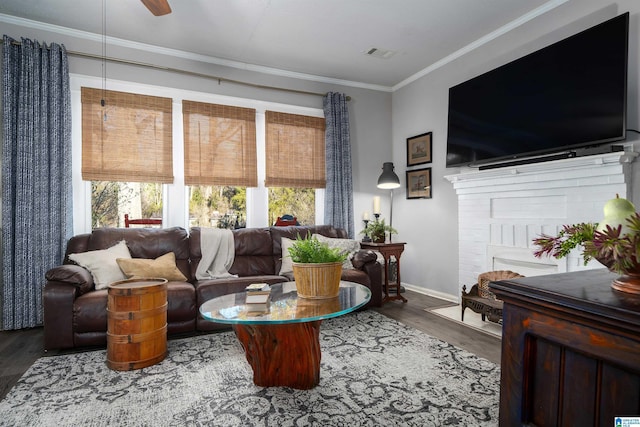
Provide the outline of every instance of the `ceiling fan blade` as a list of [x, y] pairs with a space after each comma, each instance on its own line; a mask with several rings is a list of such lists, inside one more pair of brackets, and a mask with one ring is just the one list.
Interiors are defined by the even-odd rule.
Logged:
[[160, 16], [165, 15], [171, 13], [171, 9], [169, 5], [168, 0], [141, 0], [143, 4], [147, 7], [152, 14], [156, 16]]

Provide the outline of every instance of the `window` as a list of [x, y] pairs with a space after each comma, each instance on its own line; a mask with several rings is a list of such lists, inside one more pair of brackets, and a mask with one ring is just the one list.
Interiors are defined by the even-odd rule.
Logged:
[[157, 183], [120, 182], [105, 181], [91, 181], [91, 228], [106, 227], [124, 227], [124, 215], [128, 214], [131, 219], [148, 218], [162, 218], [163, 201], [162, 196], [162, 185]]
[[257, 187], [257, 170], [255, 109], [237, 107], [189, 101], [184, 100], [183, 105], [184, 139], [185, 153], [185, 185], [231, 185], [249, 187]]
[[[322, 223], [324, 188], [309, 185], [297, 187], [286, 185], [273, 185], [271, 189], [265, 187], [266, 175], [266, 109], [322, 119], [322, 109], [279, 104], [214, 94], [113, 80], [108, 82], [110, 91], [101, 91], [102, 80], [96, 77], [73, 75], [70, 79], [74, 122], [79, 125], [73, 129], [74, 234], [86, 233], [96, 226], [124, 226], [124, 214], [128, 213], [131, 218], [148, 217], [161, 217], [164, 227], [179, 226], [187, 228], [195, 224], [214, 226], [246, 225], [252, 227], [262, 227], [272, 224], [278, 216], [289, 213], [304, 218], [303, 211], [310, 212], [315, 209], [315, 217], [308, 220], [310, 224]], [[102, 133], [104, 116], [100, 110], [103, 92], [107, 94], [105, 106], [113, 104], [110, 94], [121, 94], [165, 100], [161, 110], [174, 112], [154, 115], [155, 131], [172, 128], [171, 145], [167, 146], [163, 138], [157, 139], [157, 146], [170, 147], [172, 166], [164, 178], [143, 178], [136, 172], [135, 179], [121, 176], [129, 167], [129, 160], [133, 152], [130, 145], [124, 145], [125, 155], [100, 170], [119, 174], [117, 179], [112, 176], [88, 176], [83, 154], [88, 152], [84, 145], [85, 128], [95, 135]], [[239, 181], [195, 181], [187, 183], [187, 176], [206, 176], [209, 171], [221, 169], [214, 163], [204, 164], [199, 162], [199, 155], [188, 154], [186, 124], [194, 121], [184, 121], [183, 106], [191, 102], [215, 106], [214, 111], [221, 107], [224, 114], [205, 114], [197, 109], [185, 112], [206, 115], [198, 120], [200, 133], [212, 124], [212, 115], [218, 124], [230, 119], [224, 108], [238, 109], [227, 128], [230, 132], [220, 149], [235, 155], [235, 159], [250, 160], [255, 150], [257, 167], [241, 168], [251, 173], [231, 176]], [[158, 195], [162, 193], [160, 208], [154, 213], [146, 209], [143, 190], [138, 203], [118, 205], [117, 194], [122, 198], [130, 186], [155, 185]], [[296, 203], [282, 204], [279, 199], [287, 199], [278, 192], [281, 187], [294, 191], [315, 193], [315, 200], [301, 196]], [[100, 197], [110, 194], [117, 201], [111, 201], [111, 212], [98, 212], [106, 201]], [[94, 115], [93, 123], [85, 125], [82, 120], [85, 110]], [[195, 163], [204, 174], [187, 172], [184, 168]], [[115, 117], [107, 108], [108, 122]], [[110, 143], [121, 139], [109, 134]], [[206, 132], [210, 142], [217, 134]], [[108, 155], [112, 154], [99, 152], [88, 157]], [[109, 188], [99, 188], [106, 182], [111, 183]], [[301, 204], [307, 204], [310, 210], [300, 209]], [[228, 168], [237, 173], [240, 167]], [[244, 141], [253, 141], [245, 148]], [[87, 109], [87, 103], [93, 104], [92, 109]], [[134, 209], [139, 209], [140, 215], [136, 215]], [[241, 138], [242, 152], [238, 144]], [[173, 184], [163, 185], [167, 180]]]
[[182, 105], [183, 111], [185, 158], [185, 184], [189, 185], [189, 226], [196, 226], [226, 228], [237, 228], [246, 224], [246, 187], [257, 187], [256, 118], [255, 109], [197, 102], [184, 100]]
[[325, 120], [322, 118], [268, 111], [266, 111], [266, 175], [265, 186], [270, 187], [318, 188], [324, 188], [326, 184], [325, 171], [325, 141], [324, 136]]
[[278, 217], [287, 214], [294, 216], [301, 225], [315, 225], [315, 190], [310, 188], [272, 187], [268, 188], [269, 206], [269, 223], [274, 224]]
[[325, 169], [325, 141], [324, 136], [325, 122], [323, 118], [314, 117], [270, 111], [266, 111], [265, 117], [266, 123], [266, 177], [265, 184], [269, 189], [269, 218], [270, 224], [275, 223], [277, 217], [287, 214], [294, 216], [301, 225], [315, 225], [315, 188], [324, 188], [326, 184]]
[[91, 181], [91, 228], [104, 227], [123, 227], [125, 213], [132, 219], [145, 218], [162, 218], [162, 183], [173, 183], [172, 142], [172, 99], [166, 98], [82, 87], [81, 91], [82, 113], [82, 179]]
[[189, 186], [189, 226], [211, 227], [231, 229], [238, 228], [246, 227], [246, 187], [214, 186]]

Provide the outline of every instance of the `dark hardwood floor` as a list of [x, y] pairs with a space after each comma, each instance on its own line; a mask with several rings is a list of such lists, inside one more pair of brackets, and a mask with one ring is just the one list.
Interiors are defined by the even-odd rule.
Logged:
[[43, 349], [43, 327], [16, 331], [0, 331], [0, 400], [4, 397], [27, 369], [40, 357], [45, 353]]
[[[500, 364], [501, 343], [499, 339], [485, 333], [474, 330], [426, 311], [425, 308], [437, 308], [453, 305], [446, 301], [407, 290], [404, 295], [410, 302], [392, 301], [387, 303], [382, 307], [374, 310], [407, 325], [413, 327], [441, 340], [448, 342], [495, 363]], [[0, 399], [4, 398], [8, 392], [23, 374], [39, 357], [60, 354], [56, 351], [45, 353], [43, 347], [43, 327], [17, 331], [0, 331]]]
[[407, 290], [403, 295], [407, 298], [408, 302], [404, 304], [400, 301], [392, 301], [375, 310], [406, 325], [424, 332], [431, 336], [445, 341], [495, 363], [500, 365], [501, 353], [501, 340], [494, 336], [465, 326], [459, 323], [449, 320], [425, 310], [445, 307], [455, 305], [447, 301]]

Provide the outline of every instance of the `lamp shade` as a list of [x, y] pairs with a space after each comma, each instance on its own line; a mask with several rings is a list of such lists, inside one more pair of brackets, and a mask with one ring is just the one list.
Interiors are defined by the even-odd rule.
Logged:
[[392, 189], [400, 187], [400, 182], [399, 178], [394, 171], [394, 167], [392, 162], [384, 162], [382, 169], [383, 171], [378, 180], [377, 187], [383, 189]]

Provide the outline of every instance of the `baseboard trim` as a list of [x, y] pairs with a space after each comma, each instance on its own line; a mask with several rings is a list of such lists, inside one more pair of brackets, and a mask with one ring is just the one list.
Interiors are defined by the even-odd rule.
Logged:
[[433, 297], [441, 299], [454, 303], [458, 304], [460, 302], [458, 296], [442, 292], [429, 289], [419, 286], [412, 285], [404, 282], [402, 282], [402, 286], [414, 292]]

